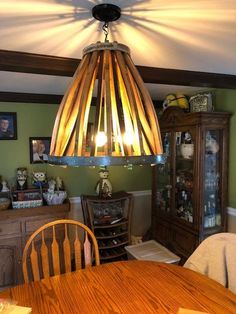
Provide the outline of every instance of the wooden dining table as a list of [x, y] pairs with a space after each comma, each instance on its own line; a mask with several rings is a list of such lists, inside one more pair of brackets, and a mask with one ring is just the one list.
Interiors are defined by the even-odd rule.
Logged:
[[92, 267], [82, 270], [48, 278], [43, 280], [17, 286], [1, 292], [0, 298], [5, 298], [17, 301], [17, 305], [31, 307], [33, 314], [39, 314], [90, 313], [162, 313], [175, 314], [184, 309], [199, 311], [205, 313], [236, 314], [236, 295], [218, 283], [200, 274], [180, 266], [169, 264], [147, 261], [135, 261], [130, 261], [116, 262]]

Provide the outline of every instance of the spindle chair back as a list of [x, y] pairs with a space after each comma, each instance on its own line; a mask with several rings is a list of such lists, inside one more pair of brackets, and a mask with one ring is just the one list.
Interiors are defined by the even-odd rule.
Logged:
[[[23, 253], [22, 264], [24, 280], [27, 284], [30, 280], [35, 281], [55, 275], [59, 275], [62, 273], [70, 272], [74, 269], [75, 270], [92, 266], [94, 257], [95, 266], [100, 264], [98, 245], [97, 241], [92, 231], [85, 225], [77, 221], [64, 219], [47, 223], [38, 229], [31, 235], [26, 244]], [[74, 260], [74, 268], [72, 262]]]

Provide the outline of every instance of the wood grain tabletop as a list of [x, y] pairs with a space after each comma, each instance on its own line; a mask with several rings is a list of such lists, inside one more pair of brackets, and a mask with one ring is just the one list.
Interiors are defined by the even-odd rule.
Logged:
[[101, 265], [87, 269], [48, 278], [40, 281], [22, 285], [6, 290], [0, 293], [0, 298], [9, 298], [17, 301], [17, 305], [32, 307], [32, 314], [56, 314], [73, 313], [77, 314], [84, 313], [166, 313], [170, 314], [178, 312], [180, 308], [189, 309], [208, 313], [231, 314], [236, 314], [236, 295], [214, 281], [204, 276], [192, 271], [179, 266], [161, 263], [135, 260], [135, 261], [118, 262]]

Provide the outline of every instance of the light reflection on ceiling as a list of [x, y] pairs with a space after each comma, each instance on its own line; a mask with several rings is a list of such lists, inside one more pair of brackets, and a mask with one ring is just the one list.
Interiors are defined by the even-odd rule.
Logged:
[[106, 2], [115, 4], [121, 7], [122, 15], [120, 19], [112, 24], [110, 28], [110, 40], [116, 40], [129, 46], [131, 50], [133, 60], [136, 64], [157, 67], [232, 74], [236, 74], [236, 0], [174, 0], [170, 1], [162, 0], [109, 0], [105, 1], [95, 0], [0, 0], [0, 37], [1, 49], [29, 52], [76, 58], [82, 58], [82, 49], [93, 42], [105, 40], [101, 30], [102, 24], [92, 18], [91, 11], [94, 5]]

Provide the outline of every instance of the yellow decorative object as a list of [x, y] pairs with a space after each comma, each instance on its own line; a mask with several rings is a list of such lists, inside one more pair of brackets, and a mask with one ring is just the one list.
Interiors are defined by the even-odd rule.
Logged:
[[168, 94], [165, 98], [164, 102], [163, 103], [163, 109], [165, 109], [170, 106], [177, 106], [184, 110], [189, 110], [189, 103], [185, 95], [184, 95], [180, 93], [175, 93], [177, 94]]
[[165, 99], [163, 103], [163, 108], [165, 109], [170, 106], [178, 106], [177, 99], [176, 100], [176, 95], [174, 94], [168, 94]]
[[189, 110], [189, 103], [185, 95], [178, 93], [176, 93], [176, 95], [178, 106], [184, 110]]

